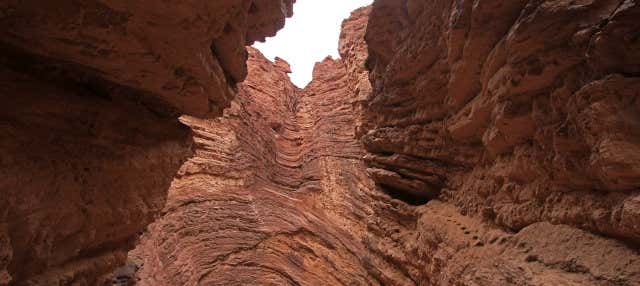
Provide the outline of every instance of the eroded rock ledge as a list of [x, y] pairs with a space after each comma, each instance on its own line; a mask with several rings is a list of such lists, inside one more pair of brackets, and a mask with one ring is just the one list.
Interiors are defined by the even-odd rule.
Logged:
[[137, 235], [164, 206], [167, 190], [175, 173], [192, 152], [191, 130], [177, 121], [179, 114], [212, 117], [218, 116], [234, 96], [237, 84], [246, 76], [246, 45], [274, 33], [284, 25], [284, 18], [291, 15], [293, 1], [232, 0], [226, 1], [24, 1], [10, 0], [0, 3], [0, 202], [0, 285], [98, 285], [102, 275], [124, 263]]

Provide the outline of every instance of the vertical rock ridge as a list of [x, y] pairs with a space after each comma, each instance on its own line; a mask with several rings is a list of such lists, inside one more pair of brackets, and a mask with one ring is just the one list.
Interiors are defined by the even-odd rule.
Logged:
[[353, 203], [347, 197], [357, 190], [354, 186], [370, 187], [360, 158], [363, 154], [350, 123], [355, 119], [345, 98], [346, 74], [342, 62], [328, 58], [316, 65], [313, 81], [303, 90], [296, 88], [286, 74], [288, 64], [281, 60], [271, 64], [257, 50], [249, 49], [249, 76], [239, 89], [239, 95], [221, 119], [207, 120], [188, 118], [183, 119], [196, 133], [196, 155], [183, 166], [172, 186], [164, 216], [149, 227], [137, 249], [130, 255], [132, 262], [143, 266], [137, 273], [140, 285], [203, 285], [260, 283], [264, 285], [363, 284], [369, 278], [359, 262], [358, 254], [365, 250], [347, 229], [362, 235], [365, 226], [357, 218], [367, 217], [365, 206], [336, 205]]
[[[356, 105], [366, 95], [354, 96], [350, 78], [366, 79], [361, 75], [349, 75], [347, 71], [364, 73], [364, 57], [347, 59], [358, 66], [352, 69], [341, 60], [327, 58], [315, 65], [312, 82], [304, 89], [296, 88], [285, 74], [289, 71], [288, 64], [279, 58], [272, 64], [256, 50], [250, 49], [248, 78], [239, 88], [239, 95], [221, 119], [209, 120], [184, 119], [196, 134], [196, 155], [183, 166], [172, 186], [164, 216], [151, 225], [136, 250], [130, 253], [130, 264], [140, 268], [137, 273], [128, 275], [140, 285], [241, 285], [250, 284], [273, 285], [365, 285], [384, 281], [394, 284], [405, 284], [411, 280], [405, 270], [397, 270], [395, 264], [406, 262], [376, 249], [377, 244], [392, 244], [395, 240], [379, 237], [398, 231], [395, 215], [412, 216], [407, 207], [392, 201], [377, 190], [367, 175], [362, 158], [364, 152], [354, 127], [361, 111]], [[363, 44], [364, 26], [370, 8], [363, 8], [352, 15], [353, 22], [345, 22], [345, 30], [349, 37], [360, 37], [354, 43]], [[354, 47], [353, 51], [363, 52], [362, 47]], [[372, 227], [378, 233], [370, 235]]]

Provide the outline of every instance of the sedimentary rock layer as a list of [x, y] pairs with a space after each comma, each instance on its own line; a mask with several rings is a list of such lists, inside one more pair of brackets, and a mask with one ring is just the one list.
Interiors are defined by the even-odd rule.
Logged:
[[74, 282], [92, 284], [93, 274], [106, 272], [123, 262], [127, 252], [133, 245], [136, 233], [152, 220], [154, 213], [163, 208], [166, 191], [176, 171], [191, 153], [190, 132], [173, 118], [161, 118], [143, 106], [132, 102], [114, 102], [94, 94], [90, 90], [71, 84], [67, 86], [43, 82], [30, 76], [2, 70], [0, 92], [3, 96], [0, 149], [3, 153], [0, 160], [1, 224], [0, 266], [5, 269], [4, 280], [12, 276], [13, 285], [66, 285]]
[[368, 151], [367, 161], [375, 171], [374, 179], [383, 186], [406, 193], [421, 190], [427, 198], [437, 194], [461, 208], [464, 213], [484, 214], [497, 224], [516, 231], [537, 222], [545, 221], [572, 225], [586, 230], [636, 243], [640, 242], [640, 193], [640, 113], [638, 36], [640, 4], [635, 1], [430, 1], [380, 1], [375, 2], [367, 34], [373, 93], [367, 107], [365, 145]]
[[[364, 153], [354, 128], [359, 113], [355, 107], [359, 100], [351, 88], [347, 70], [356, 70], [339, 61], [328, 58], [316, 65], [311, 83], [303, 89], [293, 86], [286, 74], [289, 70], [288, 64], [281, 60], [271, 63], [255, 50], [250, 50], [249, 76], [239, 89], [239, 95], [222, 118], [213, 120], [185, 119], [196, 134], [196, 155], [183, 166], [172, 186], [163, 217], [151, 225], [138, 246], [130, 255], [130, 267], [119, 269], [113, 280], [123, 282], [135, 275], [139, 285], [358, 285], [377, 284], [378, 278], [404, 285], [411, 280], [392, 265], [393, 260], [382, 257], [368, 247], [381, 242], [384, 232], [391, 235], [401, 227], [397, 226], [398, 217], [410, 217], [412, 212], [400, 202], [395, 202], [376, 190], [361, 159]], [[356, 32], [350, 42], [362, 45], [368, 7], [354, 12]], [[352, 59], [360, 71], [364, 70], [364, 59]], [[379, 232], [367, 239], [370, 228]]]
[[138, 273], [138, 285], [233, 285], [256, 284], [264, 285], [313, 284], [347, 284], [351, 281], [365, 282], [367, 278], [356, 254], [363, 252], [361, 244], [343, 227], [349, 225], [353, 231], [362, 232], [364, 227], [357, 218], [367, 216], [361, 206], [352, 206], [349, 197], [359, 189], [369, 187], [361, 160], [362, 150], [351, 129], [353, 118], [346, 91], [346, 75], [342, 62], [328, 59], [316, 65], [314, 81], [304, 90], [294, 87], [286, 74], [289, 65], [281, 59], [272, 64], [256, 50], [251, 50], [249, 61], [249, 78], [241, 85], [239, 94], [222, 118], [211, 120], [185, 119], [185, 123], [194, 129], [197, 154], [182, 167], [170, 190], [167, 207], [162, 218], [150, 226], [137, 249], [131, 254], [133, 262], [143, 266]]
[[293, 0], [271, 1], [230, 0], [226, 1], [9, 1], [0, 2], [0, 195], [0, 285], [96, 285], [102, 275], [122, 264], [137, 235], [164, 206], [166, 192], [175, 173], [192, 152], [190, 129], [177, 121], [179, 114], [213, 117], [221, 113], [235, 94], [235, 84], [246, 76], [246, 44], [273, 34], [283, 26], [285, 17], [291, 15]]
[[[375, 67], [370, 76], [365, 67], [367, 47], [363, 37], [369, 23], [374, 25], [369, 31], [369, 42], [375, 46], [388, 40], [376, 36], [407, 36], [399, 32], [374, 34], [376, 26], [390, 28], [395, 21], [410, 23], [399, 18], [376, 24], [394, 9], [386, 6], [374, 6], [372, 21], [367, 21], [371, 8], [358, 9], [344, 22], [340, 42], [341, 60], [326, 59], [316, 65], [312, 82], [302, 90], [293, 86], [286, 74], [290, 70], [287, 63], [279, 59], [273, 64], [255, 50], [250, 51], [248, 79], [239, 87], [239, 95], [221, 118], [210, 120], [185, 118], [184, 122], [196, 132], [196, 155], [183, 166], [172, 186], [163, 216], [149, 227], [135, 251], [131, 252], [129, 265], [116, 273], [114, 281], [129, 284], [133, 278], [138, 285], [628, 285], [640, 283], [640, 258], [635, 249], [619, 240], [607, 238], [564, 224], [552, 224], [542, 219], [517, 229], [506, 228], [492, 209], [482, 209], [478, 215], [447, 194], [461, 188], [454, 183], [476, 167], [451, 160], [437, 160], [434, 154], [453, 154], [454, 158], [473, 158], [483, 156], [480, 145], [455, 143], [446, 137], [418, 132], [429, 124], [416, 123], [406, 128], [413, 133], [392, 132], [403, 130], [398, 122], [385, 120], [404, 118], [405, 114], [380, 102], [385, 86], [376, 81], [410, 70], [418, 60], [401, 70], [381, 70], [377, 56], [369, 57], [369, 67]], [[431, 153], [404, 154], [402, 147], [420, 146], [419, 152], [434, 148], [421, 140], [428, 136], [435, 142], [452, 142]], [[358, 138], [361, 134], [370, 153], [366, 153]], [[368, 75], [374, 80], [373, 91], [367, 80]], [[401, 58], [406, 51], [402, 50], [395, 57]], [[409, 101], [415, 95], [405, 94]]]
[[410, 242], [415, 247], [421, 271], [414, 281], [428, 285], [634, 285], [640, 283], [637, 246], [640, 241], [640, 132], [640, 60], [638, 51], [640, 3], [636, 1], [400, 1], [375, 0], [367, 29], [368, 59], [372, 92], [365, 104], [362, 139], [368, 153], [365, 157], [372, 179], [394, 197], [418, 206], [435, 197], [439, 199], [417, 207], [416, 238]]

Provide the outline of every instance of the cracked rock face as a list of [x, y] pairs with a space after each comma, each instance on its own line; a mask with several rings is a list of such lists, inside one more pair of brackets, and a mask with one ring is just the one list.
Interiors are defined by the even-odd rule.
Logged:
[[284, 18], [291, 15], [293, 0], [259, 1], [240, 0], [218, 1], [17, 1], [9, 0], [0, 2], [0, 144], [0, 285], [98, 285], [102, 276], [125, 263], [127, 251], [133, 248], [136, 237], [164, 206], [168, 188], [175, 173], [192, 153], [191, 131], [176, 119], [181, 113], [214, 118], [228, 105], [235, 93], [236, 86], [246, 75], [246, 44], [272, 35], [284, 25]]

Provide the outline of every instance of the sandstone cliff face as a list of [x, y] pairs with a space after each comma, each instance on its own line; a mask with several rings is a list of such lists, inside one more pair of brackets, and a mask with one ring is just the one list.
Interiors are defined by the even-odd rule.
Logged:
[[[589, 180], [590, 188], [578, 188], [572, 179], [557, 178], [554, 162], [544, 150], [527, 153], [544, 145], [537, 136], [518, 142], [501, 152], [483, 141], [482, 130], [469, 129], [463, 139], [453, 136], [450, 126], [457, 121], [458, 112], [474, 106], [475, 98], [489, 105], [485, 125], [475, 119], [464, 121], [478, 128], [509, 127], [518, 136], [528, 128], [558, 132], [551, 121], [574, 122], [584, 111], [572, 101], [536, 106], [536, 111], [549, 107], [545, 120], [518, 120], [498, 126], [493, 114], [511, 110], [491, 93], [483, 95], [485, 66], [492, 66], [493, 75], [512, 77], [520, 61], [508, 60], [510, 53], [504, 51], [510, 28], [536, 24], [544, 27], [564, 10], [562, 3], [508, 3], [431, 1], [427, 2], [376, 1], [373, 7], [356, 10], [344, 23], [340, 41], [341, 60], [327, 59], [316, 65], [313, 81], [302, 90], [293, 86], [286, 75], [289, 64], [279, 59], [273, 64], [255, 50], [250, 50], [248, 79], [239, 87], [239, 94], [221, 119], [183, 118], [195, 132], [196, 155], [182, 167], [172, 185], [163, 217], [151, 225], [129, 257], [131, 264], [115, 273], [114, 282], [144, 285], [635, 285], [640, 283], [640, 258], [634, 248], [634, 189], [605, 188]], [[597, 69], [587, 61], [572, 67], [578, 75], [565, 72], [551, 74], [565, 93], [565, 80], [584, 80], [588, 86], [607, 93], [581, 104], [595, 108], [607, 121], [590, 120], [591, 124], [605, 124], [610, 133], [598, 132], [597, 136], [625, 136], [633, 144], [635, 133], [614, 131], [635, 124], [636, 94], [621, 86], [633, 80], [634, 72], [603, 77], [605, 87], [586, 77]], [[556, 27], [570, 28], [572, 21], [596, 14], [607, 5], [584, 2], [571, 9], [582, 17], [569, 17]], [[550, 104], [546, 87], [533, 93], [517, 94], [505, 86], [500, 100], [538, 100]], [[582, 214], [617, 217], [609, 225], [610, 233], [592, 227]], [[631, 53], [623, 61], [604, 51], [609, 59], [597, 67], [611, 69], [616, 60], [630, 70]], [[620, 5], [610, 18], [635, 10], [633, 5]], [[592, 35], [625, 38], [623, 30], [605, 36], [605, 25]], [[502, 66], [483, 62], [498, 57], [508, 70], [498, 73]], [[563, 47], [539, 43], [554, 53], [567, 50]], [[520, 40], [539, 41], [547, 39], [519, 35]], [[608, 20], [607, 24], [622, 28], [627, 25]], [[617, 184], [633, 184], [634, 175]], [[564, 94], [578, 104], [580, 96]], [[509, 224], [527, 217], [526, 224]], [[567, 159], [577, 153], [558, 153]], [[615, 236], [622, 239], [605, 238], [601, 234]], [[570, 196], [583, 204], [567, 201]], [[526, 84], [540, 84], [541, 78]], [[625, 104], [610, 100], [619, 97]], [[537, 77], [550, 76], [538, 71]], [[633, 160], [631, 151], [624, 158]], [[585, 135], [573, 140], [587, 140]]]
[[175, 173], [192, 152], [191, 131], [177, 120], [179, 113], [211, 117], [218, 115], [235, 94], [235, 84], [246, 76], [246, 44], [273, 34], [283, 26], [285, 17], [291, 15], [292, 0], [274, 1], [20, 1], [9, 0], [0, 2], [0, 114], [0, 285], [96, 285], [104, 274], [124, 263], [127, 251], [133, 247], [135, 238], [164, 206], [167, 190]]
[[375, 0], [366, 35], [369, 54], [367, 62], [373, 91], [366, 104], [362, 140], [368, 153], [365, 157], [371, 176], [384, 191], [411, 204], [421, 204], [433, 198], [439, 198], [416, 208], [419, 256], [423, 258], [421, 280], [430, 285], [630, 285], [640, 283], [636, 246], [640, 239], [640, 156], [640, 127], [638, 38], [640, 3], [632, 1], [397, 1]]
[[13, 285], [66, 285], [75, 282], [92, 284], [91, 277], [108, 271], [124, 261], [128, 249], [132, 247], [136, 233], [152, 220], [154, 213], [163, 208], [166, 191], [176, 171], [191, 153], [189, 131], [173, 119], [159, 117], [143, 106], [130, 102], [115, 102], [96, 96], [86, 89], [72, 84], [65, 86], [45, 82], [26, 75], [3, 70], [0, 94], [4, 95], [1, 109], [3, 116], [0, 148], [2, 155], [0, 162], [1, 217], [2, 221], [0, 265], [6, 272], [4, 278], [12, 277]]
[[[400, 270], [393, 264], [403, 258], [387, 257], [382, 255], [405, 255], [400, 251], [391, 254], [392, 237], [403, 228], [398, 221], [411, 224], [412, 211], [400, 202], [395, 202], [377, 190], [367, 175], [362, 158], [364, 151], [356, 135], [354, 126], [359, 118], [358, 103], [363, 101], [356, 96], [350, 78], [364, 78], [346, 71], [364, 72], [364, 57], [350, 58], [351, 66], [340, 60], [326, 59], [315, 66], [312, 83], [302, 90], [293, 86], [286, 74], [289, 70], [288, 64], [281, 60], [271, 63], [255, 50], [250, 50], [249, 76], [239, 89], [239, 94], [222, 118], [213, 120], [198, 120], [191, 117], [185, 121], [196, 133], [196, 155], [183, 166], [172, 186], [163, 217], [151, 225], [138, 246], [130, 255], [130, 267], [121, 269], [115, 274], [114, 281], [123, 283], [137, 275], [137, 285], [363, 285], [385, 283], [400, 285], [412, 282], [402, 271], [412, 267], [410, 262]], [[345, 41], [361, 46], [343, 45], [345, 51], [362, 51], [368, 7], [354, 12], [352, 22], [345, 22]], [[384, 247], [388, 252], [377, 251], [377, 247]]]
[[[635, 1], [487, 1], [474, 5], [469, 1], [433, 1], [429, 3], [418, 1], [376, 1], [367, 36], [371, 54], [369, 62], [375, 89], [367, 112], [371, 127], [364, 139], [370, 164], [395, 173], [405, 179], [396, 183], [378, 180], [392, 188], [402, 189], [414, 183], [423, 187], [425, 195], [442, 192], [443, 196], [469, 213], [487, 212], [497, 224], [516, 230], [538, 221], [549, 221], [574, 225], [589, 230], [638, 242], [640, 211], [637, 207], [640, 170], [638, 84], [637, 39], [626, 33], [640, 25], [633, 19], [640, 11]], [[614, 49], [619, 52], [599, 52]]]
[[328, 59], [317, 65], [314, 72], [314, 80], [304, 91], [295, 87], [286, 74], [288, 67], [285, 61], [270, 62], [255, 50], [251, 50], [248, 64], [250, 77], [241, 85], [239, 94], [222, 118], [213, 120], [198, 120], [191, 117], [185, 121], [196, 133], [196, 155], [183, 166], [172, 186], [164, 216], [151, 225], [137, 249], [130, 255], [133, 262], [142, 267], [138, 272], [138, 285], [277, 285], [364, 284], [368, 278], [357, 256], [365, 251], [356, 236], [365, 232], [361, 219], [369, 214], [367, 207], [352, 199], [362, 189], [369, 189], [373, 184], [367, 179], [361, 159], [362, 149], [351, 128], [354, 116], [351, 110], [345, 70], [341, 62]]
[[[313, 82], [301, 90], [288, 81], [289, 64], [280, 59], [270, 63], [256, 50], [245, 51], [245, 45], [277, 31], [291, 12], [292, 1], [165, 1], [161, 3], [110, 0], [66, 2], [6, 1], [0, 5], [0, 72], [2, 101], [0, 123], [0, 285], [306, 285], [640, 285], [640, 258], [636, 249], [640, 239], [640, 121], [638, 36], [640, 8], [638, 1], [454, 1], [376, 0], [372, 8], [357, 9], [343, 24], [339, 60], [328, 58], [316, 65]], [[163, 209], [160, 219], [150, 225], [126, 264], [112, 275], [102, 276], [123, 263], [138, 234]]]

